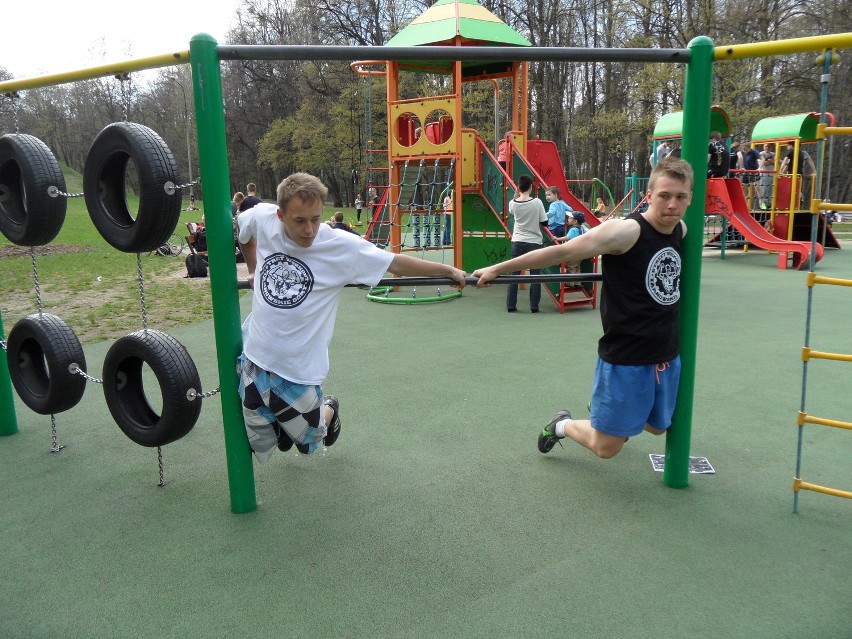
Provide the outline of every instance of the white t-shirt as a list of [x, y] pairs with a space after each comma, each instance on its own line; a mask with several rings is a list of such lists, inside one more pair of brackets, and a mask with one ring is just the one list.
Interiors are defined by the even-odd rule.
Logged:
[[509, 212], [515, 217], [512, 233], [511, 242], [524, 242], [536, 244], [543, 244], [543, 238], [540, 223], [547, 222], [547, 216], [542, 201], [536, 197], [530, 200], [522, 202], [512, 199], [509, 204]]
[[262, 368], [293, 382], [309, 385], [320, 385], [326, 379], [329, 367], [328, 347], [331, 340], [341, 291], [347, 283], [374, 286], [384, 275], [394, 257], [393, 253], [382, 250], [357, 235], [321, 224], [312, 246], [304, 248], [287, 238], [275, 204], [263, 203], [239, 215], [239, 241], [244, 244], [255, 238], [257, 263], [251, 312], [243, 325], [244, 350], [246, 357]]

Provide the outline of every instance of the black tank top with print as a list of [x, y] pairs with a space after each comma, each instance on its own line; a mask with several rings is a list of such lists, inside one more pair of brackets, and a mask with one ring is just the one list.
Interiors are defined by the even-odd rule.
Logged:
[[620, 255], [603, 255], [602, 260], [603, 282], [601, 296], [601, 314], [604, 333], [599, 342], [598, 353], [603, 360], [613, 364], [630, 365], [658, 364], [671, 360], [679, 354], [679, 333], [678, 310], [680, 295], [681, 253], [683, 228], [680, 223], [669, 236], [659, 232], [638, 212], [626, 218], [639, 222], [640, 237], [630, 250]]

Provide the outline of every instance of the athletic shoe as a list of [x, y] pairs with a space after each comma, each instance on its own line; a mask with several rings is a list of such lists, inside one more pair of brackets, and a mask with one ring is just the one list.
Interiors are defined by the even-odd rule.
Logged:
[[556, 436], [556, 424], [561, 421], [572, 418], [571, 413], [566, 409], [562, 409], [556, 413], [555, 417], [542, 431], [538, 438], [538, 448], [541, 453], [545, 454], [551, 451], [557, 442], [564, 437]]
[[335, 396], [327, 395], [323, 402], [323, 406], [328, 406], [332, 408], [333, 414], [331, 421], [327, 427], [327, 432], [324, 441], [325, 445], [329, 447], [333, 445], [339, 437], [341, 429], [341, 421], [339, 417], [339, 401]]

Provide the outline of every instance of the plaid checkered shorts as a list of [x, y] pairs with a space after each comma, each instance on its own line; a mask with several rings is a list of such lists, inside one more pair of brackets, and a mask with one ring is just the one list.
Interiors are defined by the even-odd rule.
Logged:
[[327, 430], [324, 413], [322, 409], [323, 396], [322, 387], [318, 385], [305, 385], [292, 382], [261, 368], [241, 354], [237, 363], [237, 372], [240, 378], [238, 391], [242, 401], [243, 412], [248, 439], [257, 459], [262, 462], [267, 461], [282, 438], [289, 437], [294, 442], [308, 447], [308, 454], [312, 454], [322, 442]]

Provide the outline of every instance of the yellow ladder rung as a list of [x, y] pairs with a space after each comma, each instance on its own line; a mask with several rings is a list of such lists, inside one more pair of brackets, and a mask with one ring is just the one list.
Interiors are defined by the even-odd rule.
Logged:
[[810, 423], [815, 424], [845, 429], [852, 430], [852, 423], [844, 421], [827, 419], [825, 418], [816, 417], [800, 411], [798, 414], [797, 423], [798, 426], [802, 426], [806, 423]]
[[852, 499], [852, 492], [823, 486], [802, 481], [800, 478], [794, 478], [793, 487], [794, 492], [798, 492], [801, 490], [808, 490], [825, 494]]
[[852, 362], [852, 354], [832, 353], [812, 350], [808, 347], [803, 347], [802, 352], [802, 361], [808, 362], [811, 359], [824, 359], [831, 360]]

